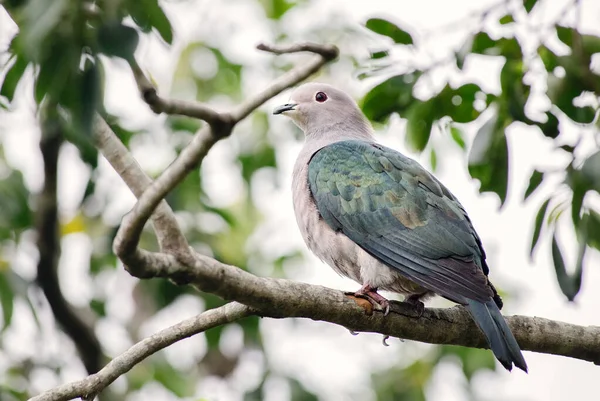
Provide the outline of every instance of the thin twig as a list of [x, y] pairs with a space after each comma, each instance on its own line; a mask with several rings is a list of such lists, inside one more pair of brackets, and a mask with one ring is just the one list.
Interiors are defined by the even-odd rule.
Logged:
[[218, 123], [222, 117], [219, 113], [203, 103], [169, 99], [165, 99], [159, 96], [155, 87], [145, 75], [142, 70], [136, 62], [132, 61], [130, 65], [139, 90], [144, 100], [156, 114], [161, 113], [183, 115], [203, 120], [212, 125]]
[[29, 401], [55, 401], [68, 400], [80, 397], [91, 400], [119, 377], [149, 356], [177, 342], [212, 328], [223, 325], [253, 314], [252, 309], [237, 302], [231, 302], [221, 307], [209, 310], [189, 319], [183, 321], [161, 331], [137, 343], [122, 354], [116, 357], [97, 373], [76, 382], [69, 383], [47, 391], [30, 399]]
[[255, 48], [268, 52], [279, 55], [283, 54], [303, 52], [308, 52], [320, 55], [322, 57], [327, 61], [331, 61], [338, 57], [339, 51], [334, 45], [324, 45], [307, 42], [304, 43], [300, 43], [288, 45], [272, 45], [261, 43]]

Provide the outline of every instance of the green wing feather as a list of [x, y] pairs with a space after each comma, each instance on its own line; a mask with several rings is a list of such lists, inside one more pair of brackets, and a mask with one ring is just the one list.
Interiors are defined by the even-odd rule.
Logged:
[[318, 151], [309, 162], [309, 186], [320, 214], [332, 229], [345, 234], [366, 251], [384, 263], [399, 270], [402, 275], [425, 287], [453, 301], [464, 304], [470, 299], [485, 302], [491, 299], [493, 294], [486, 277], [488, 271], [481, 243], [463, 207], [445, 187], [416, 162], [393, 150], [380, 145], [352, 140], [331, 144]]

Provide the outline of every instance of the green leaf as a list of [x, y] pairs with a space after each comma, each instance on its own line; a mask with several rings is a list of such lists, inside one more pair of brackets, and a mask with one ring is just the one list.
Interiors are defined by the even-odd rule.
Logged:
[[366, 21], [365, 27], [369, 29], [374, 32], [391, 38], [396, 44], [410, 45], [414, 44], [413, 40], [410, 34], [396, 25], [391, 22], [384, 19], [376, 18], [372, 18]]
[[128, 147], [130, 141], [133, 137], [141, 132], [137, 130], [133, 131], [123, 128], [119, 123], [118, 119], [113, 116], [103, 114], [103, 116], [110, 127], [114, 131], [118, 138], [122, 141], [124, 145]]
[[0, 177], [0, 199], [2, 199], [2, 207], [0, 207], [0, 241], [7, 239], [13, 239], [23, 231], [33, 226], [34, 222], [33, 214], [30, 208], [29, 196], [29, 192], [25, 185], [22, 173], [18, 170], [13, 170], [5, 177]]
[[89, 67], [83, 72], [80, 99], [81, 99], [80, 114], [77, 119], [81, 127], [83, 134], [91, 136], [93, 120], [98, 108], [102, 101], [101, 96], [101, 86], [99, 69], [97, 63], [100, 61], [96, 60], [96, 63], [90, 63]]
[[5, 96], [10, 103], [13, 100], [16, 88], [22, 77], [26, 68], [29, 63], [25, 58], [20, 55], [17, 55], [14, 62], [6, 74], [0, 88], [0, 96]]
[[541, 46], [539, 46], [537, 51], [539, 56], [543, 63], [545, 68], [549, 72], [553, 72], [556, 67], [559, 66], [559, 60], [557, 55], [551, 50], [542, 44]]
[[508, 147], [506, 137], [504, 133], [504, 121], [495, 114], [480, 128], [474, 140], [469, 157], [469, 172], [473, 178], [478, 179], [481, 184], [479, 192], [495, 192], [500, 198], [502, 206], [507, 196], [508, 184], [508, 172], [509, 168]]
[[452, 89], [448, 84], [435, 98], [438, 105], [435, 109], [441, 111], [435, 114], [444, 115], [448, 115], [454, 122], [461, 123], [466, 123], [474, 121], [482, 113], [473, 107], [476, 99], [476, 94], [481, 92], [481, 88], [477, 85], [473, 83], [469, 83], [463, 85], [456, 89]]
[[547, 210], [549, 203], [551, 199], [547, 199], [542, 205], [538, 211], [536, 215], [533, 235], [532, 236], [530, 251], [530, 257], [532, 258], [536, 246], [540, 237], [542, 226]]
[[[98, 150], [91, 141], [91, 121], [88, 121], [89, 131], [85, 132], [80, 120], [82, 111], [81, 112], [81, 105], [78, 107], [73, 105], [71, 112], [76, 113], [74, 117], [77, 124], [69, 124], [68, 121], [63, 121], [65, 139], [75, 146], [78, 150], [82, 161], [89, 165], [92, 169], [96, 168], [98, 161]], [[77, 95], [81, 95], [80, 91]]]
[[372, 51], [370, 54], [370, 58], [373, 59], [379, 59], [387, 57], [389, 55], [388, 51], [384, 50], [380, 50], [382, 51]]
[[504, 108], [514, 120], [521, 121], [528, 124], [533, 123], [525, 114], [524, 110], [530, 93], [530, 86], [523, 83], [524, 73], [524, 65], [521, 58], [513, 59], [507, 59], [507, 60], [501, 71], [500, 80], [502, 91], [502, 96], [501, 100]]
[[[558, 282], [561, 290], [569, 301], [573, 301], [575, 297], [580, 290], [581, 286], [582, 272], [582, 263], [577, 265], [575, 271], [572, 276], [567, 273], [563, 256], [557, 241], [556, 232], [555, 232], [552, 239], [552, 257]], [[580, 258], [583, 259], [583, 254]]]
[[[47, 52], [48, 42], [54, 40], [56, 34], [64, 20], [64, 16], [70, 6], [68, 0], [56, 0], [49, 2], [42, 0], [29, 0], [21, 15], [26, 19], [19, 24], [21, 29], [20, 36], [20, 42], [23, 46], [28, 58], [33, 59], [39, 62], [42, 54], [52, 54]], [[73, 45], [73, 43], [69, 43], [66, 45]]]
[[472, 40], [471, 52], [477, 54], [488, 54], [490, 49], [496, 48], [497, 42], [492, 39], [486, 32], [481, 32], [476, 34]]
[[594, 121], [596, 112], [591, 106], [579, 107], [574, 105], [573, 100], [581, 94], [584, 89], [579, 81], [574, 77], [567, 75], [563, 78], [559, 79], [549, 74], [548, 83], [548, 96], [552, 102], [572, 120], [581, 124], [588, 124]]
[[434, 103], [431, 99], [424, 102], [418, 101], [414, 102], [409, 108], [406, 113], [407, 123], [406, 143], [412, 149], [419, 152], [423, 151], [429, 140], [433, 123], [434, 115]]
[[550, 112], [546, 112], [547, 120], [545, 123], [538, 123], [536, 124], [541, 130], [544, 136], [554, 139], [560, 134], [559, 127], [559, 120], [554, 114]]
[[432, 148], [430, 154], [430, 162], [432, 170], [433, 171], [435, 172], [437, 168], [437, 155], [435, 151], [436, 150]]
[[595, 191], [600, 193], [600, 150], [587, 158], [584, 162], [581, 168], [581, 176], [583, 181], [586, 188], [595, 190]]
[[587, 192], [586, 188], [580, 185], [573, 186], [571, 209], [571, 213], [573, 224], [577, 227], [580, 221], [580, 216], [581, 210], [585, 196]]
[[523, 3], [523, 5], [527, 13], [530, 13], [532, 9], [533, 9], [537, 2], [537, 0], [524, 0]]
[[545, 174], [537, 170], [534, 170], [530, 178], [528, 187], [527, 188], [525, 192], [523, 200], [526, 200], [538, 187], [542, 182]]
[[3, 322], [3, 326], [1, 331], [0, 329], [0, 333], [4, 332], [10, 325], [12, 320], [14, 304], [14, 293], [10, 284], [9, 277], [10, 271], [0, 271], [0, 304], [2, 308]]
[[414, 100], [412, 93], [412, 89], [421, 74], [404, 74], [392, 77], [371, 89], [364, 97], [362, 103], [362, 109], [367, 118], [375, 122], [384, 122], [390, 115], [395, 112], [399, 113], [405, 110]]
[[268, 18], [278, 20], [288, 11], [298, 3], [296, 1], [288, 0], [259, 0], [262, 5]]
[[98, 30], [98, 44], [101, 52], [107, 55], [112, 56], [119, 57], [131, 62], [134, 61], [133, 55], [137, 47], [139, 40], [138, 32], [133, 28], [121, 24], [120, 22], [113, 21], [103, 24]]
[[173, 38], [173, 33], [171, 24], [157, 0], [137, 0], [139, 1], [128, 2], [129, 11], [132, 18], [137, 25], [145, 32], [149, 32], [152, 28], [156, 29], [165, 42], [171, 45]]
[[50, 49], [48, 49], [49, 56], [40, 62], [39, 69], [35, 82], [34, 95], [35, 100], [39, 104], [46, 95], [51, 96], [56, 101], [60, 100], [64, 93], [68, 93], [73, 91], [79, 86], [73, 86], [73, 76], [78, 74], [81, 55], [78, 49], [69, 44], [64, 41], [53, 41]]
[[105, 317], [106, 315], [105, 302], [97, 299], [92, 299], [89, 304], [90, 309], [92, 310], [99, 316]]
[[557, 26], [556, 29], [558, 38], [565, 44], [573, 49], [575, 46], [575, 39], [579, 34], [581, 46], [581, 50], [583, 51], [582, 57], [583, 55], [586, 59], [593, 54], [600, 52], [600, 37], [593, 35], [583, 35], [573, 28], [561, 26]]
[[466, 144], [464, 140], [463, 134], [461, 130], [455, 126], [451, 126], [450, 129], [450, 133], [452, 138], [456, 144], [464, 150], [466, 149]]
[[499, 19], [499, 23], [502, 25], [510, 24], [511, 23], [515, 22], [515, 21], [512, 15], [508, 14]]
[[522, 61], [523, 56], [523, 52], [519, 43], [516, 38], [500, 38], [496, 43], [500, 50], [500, 54], [507, 58], [507, 60]]
[[587, 236], [585, 241], [589, 246], [594, 248], [600, 251], [600, 215], [592, 210], [582, 216], [582, 221], [581, 226], [585, 226]]

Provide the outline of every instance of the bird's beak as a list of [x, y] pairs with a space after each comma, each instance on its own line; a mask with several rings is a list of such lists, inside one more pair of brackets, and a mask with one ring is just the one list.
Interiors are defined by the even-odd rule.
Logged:
[[288, 104], [281, 105], [277, 107], [273, 110], [273, 114], [276, 115], [283, 113], [287, 111], [293, 111], [297, 105], [298, 104], [292, 103], [286, 103]]

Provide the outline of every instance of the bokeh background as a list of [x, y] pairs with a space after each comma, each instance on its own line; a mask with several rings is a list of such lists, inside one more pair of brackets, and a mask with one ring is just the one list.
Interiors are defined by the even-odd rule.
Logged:
[[[378, 140], [418, 160], [444, 182], [466, 207], [486, 247], [492, 279], [505, 298], [504, 313], [537, 316], [584, 325], [599, 325], [600, 297], [599, 242], [600, 171], [597, 116], [600, 73], [599, 2], [592, 0], [487, 1], [215, 0], [99, 1], [89, 14], [112, 16], [141, 31], [134, 57], [164, 96], [205, 102], [224, 110], [268, 85], [272, 79], [307, 59], [308, 55], [275, 56], [255, 50], [256, 43], [313, 41], [338, 45], [342, 55], [313, 78], [351, 92], [375, 124]], [[391, 339], [385, 348], [380, 334], [351, 335], [346, 329], [322, 322], [249, 318], [178, 343], [144, 361], [100, 395], [103, 400], [426, 400], [596, 400], [600, 368], [582, 360], [525, 352], [530, 374], [503, 371], [489, 351], [427, 344]], [[40, 87], [41, 77], [58, 83], [69, 66], [59, 61], [57, 69], [44, 72], [26, 62], [48, 63], [60, 51], [51, 44], [77, 34], [65, 27], [87, 13], [68, 19], [80, 2], [64, 0], [49, 3], [35, 1], [0, 1], [0, 162], [0, 298], [4, 325], [0, 334], [0, 400], [20, 400], [87, 374], [73, 340], [61, 330], [40, 285], [36, 285], [38, 254], [35, 243], [36, 196], [45, 182], [40, 146], [40, 105], [69, 85]], [[270, 114], [274, 106], [287, 102], [289, 91], [264, 104], [234, 130], [233, 136], [215, 145], [199, 170], [191, 175], [167, 198], [191, 244], [201, 252], [259, 275], [288, 278], [345, 290], [356, 290], [357, 284], [342, 278], [306, 251], [292, 212], [290, 187], [292, 166], [302, 144], [302, 134], [290, 121]], [[58, 199], [62, 253], [57, 272], [63, 297], [100, 342], [102, 360], [116, 356], [141, 339], [176, 322], [223, 303], [219, 298], [158, 279], [143, 281], [128, 276], [111, 251], [111, 241], [123, 215], [134, 205], [134, 197], [106, 161], [96, 153], [85, 133], [70, 132], [58, 158]], [[127, 61], [106, 49], [92, 55], [100, 70], [101, 104], [112, 126], [148, 174], [156, 177], [188, 142], [201, 123], [188, 118], [154, 114], [141, 99]], [[157, 249], [150, 228], [142, 240], [143, 247]], [[531, 249], [536, 223], [542, 231], [534, 253]], [[562, 257], [552, 256], [553, 232]], [[450, 307], [451, 303], [436, 298], [430, 305]], [[65, 101], [64, 112], [73, 116], [77, 111]], [[573, 203], [584, 206], [572, 214]], [[561, 258], [568, 272], [561, 275]]]

